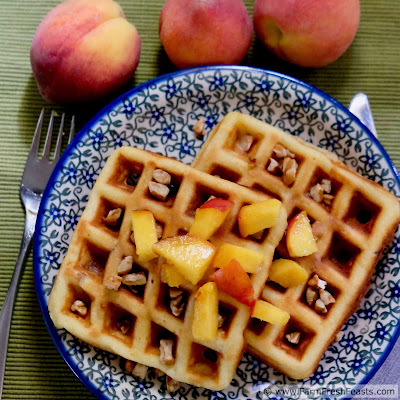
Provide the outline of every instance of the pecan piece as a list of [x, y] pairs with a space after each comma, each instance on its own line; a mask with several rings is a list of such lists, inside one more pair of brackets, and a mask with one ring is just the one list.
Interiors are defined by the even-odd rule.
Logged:
[[109, 211], [107, 215], [104, 219], [104, 222], [110, 227], [115, 227], [117, 226], [122, 213], [122, 209], [121, 208], [117, 208]]
[[87, 315], [87, 312], [88, 310], [84, 302], [83, 301], [78, 299], [79, 300], [75, 300], [71, 307], [71, 311], [83, 317]]
[[248, 134], [242, 136], [237, 140], [236, 144], [236, 148], [244, 152], [248, 152], [249, 151], [254, 140], [253, 136], [252, 136]]
[[331, 294], [331, 293], [326, 290], [320, 289], [319, 292], [320, 298], [325, 305], [328, 305], [332, 303], [335, 303], [335, 299]]
[[119, 275], [123, 275], [127, 274], [131, 271], [133, 263], [133, 257], [131, 256], [126, 256], [120, 263], [118, 267], [118, 273]]
[[171, 175], [167, 172], [161, 169], [155, 169], [152, 174], [153, 180], [161, 184], [168, 185], [171, 183]]
[[123, 276], [122, 279], [122, 283], [128, 286], [137, 286], [146, 284], [147, 278], [146, 280], [146, 276], [143, 272], [140, 272], [136, 273], [131, 273]]
[[138, 363], [136, 363], [136, 364], [132, 371], [132, 375], [133, 375], [141, 379], [144, 379], [146, 376], [148, 368], [148, 366]]
[[315, 304], [315, 311], [316, 311], [323, 314], [327, 313], [327, 309], [325, 305], [321, 299], [318, 299]]
[[324, 194], [323, 197], [323, 203], [326, 205], [331, 205], [332, 202], [334, 198], [334, 196], [329, 194]]
[[328, 179], [322, 179], [321, 182], [321, 186], [324, 192], [325, 193], [330, 194], [332, 189], [332, 184], [330, 180]]
[[300, 340], [301, 333], [299, 332], [294, 332], [287, 334], [286, 337], [288, 341], [289, 342], [293, 344], [298, 344]]
[[204, 136], [205, 132], [205, 122], [204, 118], [200, 118], [196, 123], [193, 128], [193, 130], [197, 136], [201, 137]]
[[318, 203], [322, 202], [324, 194], [324, 191], [322, 187], [318, 182], [317, 184], [310, 188], [310, 194], [314, 201], [318, 202]]
[[127, 359], [124, 364], [124, 370], [129, 373], [132, 373], [133, 367], [134, 369], [135, 363], [131, 360], [129, 360]]
[[170, 191], [170, 189], [166, 185], [156, 182], [149, 182], [148, 186], [150, 192], [152, 196], [158, 200], [162, 201], [166, 200]]
[[286, 157], [283, 161], [283, 170], [282, 168], [283, 176], [283, 182], [287, 185], [288, 185], [292, 184], [295, 180], [297, 172], [298, 166], [298, 165], [295, 159], [290, 158]]
[[173, 354], [172, 355], [173, 348], [173, 344], [174, 344], [173, 340], [169, 339], [161, 339], [160, 342], [160, 348], [159, 346], [160, 354], [159, 359], [161, 363], [168, 365], [174, 364], [175, 360]]
[[308, 281], [308, 285], [312, 287], [316, 287], [320, 289], [325, 289], [327, 284], [327, 282], [319, 278], [320, 277], [316, 274], [314, 274], [312, 278]]
[[279, 169], [279, 163], [273, 158], [271, 158], [267, 169], [270, 172], [274, 173], [278, 171]]
[[317, 291], [312, 288], [308, 287], [306, 293], [306, 298], [307, 302], [311, 307], [317, 299], [318, 297], [318, 295]]
[[287, 156], [287, 150], [283, 145], [279, 144], [278, 144], [274, 147], [273, 151], [275, 154], [277, 158], [283, 158]]
[[173, 315], [177, 317], [181, 314], [184, 308], [185, 304], [182, 300], [183, 300], [183, 296], [182, 295], [175, 298], [171, 299], [170, 304], [170, 308], [172, 312]]

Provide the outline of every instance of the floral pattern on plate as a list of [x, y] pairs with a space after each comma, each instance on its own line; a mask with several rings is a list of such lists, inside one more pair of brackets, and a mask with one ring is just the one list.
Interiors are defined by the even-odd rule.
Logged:
[[[398, 196], [400, 192], [398, 175], [384, 149], [368, 130], [342, 105], [318, 89], [289, 77], [273, 72], [245, 67], [215, 66], [178, 72], [157, 78], [133, 89], [111, 103], [83, 128], [63, 155], [52, 176], [43, 198], [35, 236], [34, 259], [35, 282], [43, 314], [51, 335], [63, 357], [84, 384], [100, 399], [203, 399], [321, 398], [318, 394], [307, 393], [307, 388], [354, 388], [368, 381], [390, 350], [400, 332], [397, 326], [400, 315], [400, 234], [398, 230], [393, 244], [386, 249], [373, 277], [371, 286], [358, 311], [344, 324], [342, 337], [328, 349], [314, 374], [306, 380], [296, 381], [277, 372], [246, 352], [230, 386], [220, 393], [183, 384], [176, 393], [167, 393], [165, 377], [158, 377], [151, 371], [144, 381], [124, 373], [121, 359], [117, 356], [90, 346], [75, 338], [64, 330], [55, 330], [47, 310], [47, 302], [55, 278], [80, 215], [85, 207], [91, 190], [108, 156], [118, 147], [128, 145], [160, 153], [190, 164], [203, 144], [203, 139], [197, 138], [192, 128], [201, 117], [205, 120], [206, 136], [227, 112], [236, 110], [252, 115], [320, 147], [336, 153], [342, 161], [366, 177], [379, 183]], [[274, 394], [274, 385], [291, 385], [305, 389], [286, 396]]]

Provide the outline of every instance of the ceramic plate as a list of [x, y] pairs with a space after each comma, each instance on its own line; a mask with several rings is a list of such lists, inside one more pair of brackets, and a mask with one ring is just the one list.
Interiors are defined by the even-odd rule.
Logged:
[[[392, 246], [386, 249], [373, 277], [371, 288], [357, 311], [343, 327], [343, 337], [328, 349], [314, 374], [305, 381], [294, 381], [275, 371], [245, 352], [231, 386], [217, 393], [183, 384], [176, 394], [166, 392], [165, 378], [149, 374], [145, 380], [138, 380], [122, 371], [120, 357], [85, 344], [65, 331], [55, 329], [49, 316], [47, 306], [49, 295], [56, 275], [67, 249], [72, 233], [85, 206], [92, 188], [108, 156], [119, 146], [128, 145], [164, 154], [190, 164], [204, 142], [196, 138], [192, 128], [200, 117], [205, 118], [207, 134], [230, 111], [237, 110], [254, 116], [318, 146], [336, 153], [342, 161], [364, 176], [377, 182], [399, 196], [400, 188], [398, 174], [384, 149], [368, 130], [346, 108], [323, 92], [298, 80], [273, 72], [245, 67], [215, 66], [182, 71], [159, 77], [135, 88], [120, 97], [105, 108], [83, 128], [63, 155], [52, 176], [43, 197], [36, 228], [34, 251], [34, 271], [36, 288], [45, 321], [56, 346], [70, 367], [87, 388], [100, 399], [219, 399], [268, 398], [262, 391], [273, 383], [294, 385], [298, 388], [317, 387], [337, 388], [341, 385], [351, 389], [368, 381], [385, 359], [399, 334], [398, 322], [400, 317], [399, 230]], [[320, 398], [320, 396], [298, 391], [291, 398]]]

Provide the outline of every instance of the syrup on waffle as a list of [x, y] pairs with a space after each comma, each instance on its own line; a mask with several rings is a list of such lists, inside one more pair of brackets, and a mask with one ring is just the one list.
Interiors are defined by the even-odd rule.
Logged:
[[[195, 286], [189, 283], [181, 286], [179, 295], [185, 300], [184, 306], [172, 305], [175, 296], [161, 280], [158, 258], [145, 262], [139, 261], [131, 238], [132, 230], [131, 210], [150, 210], [161, 228], [163, 238], [187, 233], [193, 221], [196, 209], [212, 196], [233, 201], [235, 205], [224, 223], [209, 240], [216, 246], [228, 242], [262, 252], [266, 260], [251, 277], [256, 299], [260, 296], [264, 287], [273, 256], [286, 228], [287, 216], [285, 209], [281, 207], [279, 221], [274, 227], [265, 230], [264, 235], [258, 239], [241, 237], [238, 230], [237, 216], [241, 206], [268, 199], [269, 196], [205, 173], [172, 159], [134, 148], [122, 147], [109, 157], [92, 191], [87, 205], [79, 221], [51, 293], [49, 304], [50, 315], [56, 327], [65, 329], [87, 343], [142, 364], [159, 369], [175, 380], [215, 390], [223, 389], [230, 383], [243, 352], [244, 346], [244, 331], [250, 318], [250, 309], [224, 293], [219, 291], [219, 311], [223, 322], [214, 341], [196, 341], [192, 335], [192, 323], [195, 293], [213, 271], [207, 271], [202, 280]], [[163, 170], [171, 176], [170, 193], [163, 199], [163, 193], [151, 193], [150, 183], [153, 178], [155, 169], [163, 179]], [[117, 271], [124, 271], [127, 264], [134, 262], [131, 277], [120, 280]], [[130, 279], [138, 281], [130, 290]]]
[[[235, 112], [227, 115], [210, 134], [192, 166], [200, 170], [240, 184], [279, 199], [284, 205], [290, 219], [301, 211], [306, 211], [312, 225], [313, 233], [317, 241], [318, 251], [310, 256], [294, 259], [309, 272], [309, 280], [304, 284], [286, 289], [269, 280], [263, 291], [262, 298], [288, 312], [291, 318], [284, 328], [253, 319], [245, 332], [247, 350], [278, 370], [293, 378], [302, 379], [312, 374], [326, 349], [335, 339], [343, 324], [358, 307], [370, 284], [370, 280], [381, 253], [392, 238], [400, 218], [400, 210], [397, 198], [379, 185], [361, 176], [340, 162], [335, 155], [304, 142], [297, 138], [250, 116]], [[275, 254], [275, 258], [289, 258], [285, 235]], [[319, 296], [324, 296], [325, 303], [317, 302]]]

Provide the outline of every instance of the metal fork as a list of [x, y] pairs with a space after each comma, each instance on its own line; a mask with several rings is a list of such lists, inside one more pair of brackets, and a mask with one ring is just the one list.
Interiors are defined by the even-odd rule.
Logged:
[[[44, 109], [42, 109], [36, 128], [28, 158], [25, 167], [20, 186], [20, 196], [26, 212], [25, 228], [18, 257], [10, 284], [0, 315], [0, 400], [2, 393], [9, 335], [14, 304], [24, 262], [31, 242], [33, 237], [37, 215], [44, 190], [56, 163], [60, 159], [65, 114], [62, 115], [53, 160], [50, 160], [50, 152], [55, 113], [52, 111], [49, 123], [42, 156], [40, 160], [38, 157], [38, 152], [44, 116]], [[68, 143], [70, 143], [75, 133], [75, 124], [74, 117], [72, 117]]]

